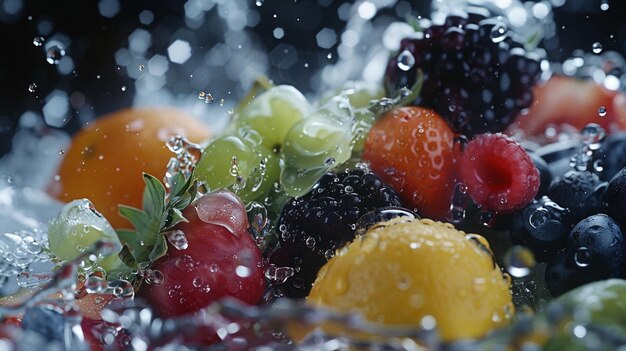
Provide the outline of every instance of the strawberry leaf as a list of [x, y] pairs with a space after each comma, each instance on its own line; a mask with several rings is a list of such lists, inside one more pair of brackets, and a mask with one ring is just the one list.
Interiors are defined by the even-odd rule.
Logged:
[[132, 255], [131, 250], [128, 245], [124, 245], [118, 255], [120, 259], [124, 264], [125, 265], [135, 270], [138, 266], [133, 254]]
[[150, 262], [153, 262], [159, 258], [164, 256], [167, 252], [167, 243], [165, 237], [162, 235], [158, 237], [156, 242], [151, 252], [150, 252], [148, 257]]
[[145, 173], [143, 175], [146, 186], [144, 189], [143, 198], [143, 204], [144, 210], [148, 215], [153, 216], [160, 216], [163, 212], [165, 208], [165, 198], [166, 192], [165, 188], [159, 180], [155, 177], [149, 174]]

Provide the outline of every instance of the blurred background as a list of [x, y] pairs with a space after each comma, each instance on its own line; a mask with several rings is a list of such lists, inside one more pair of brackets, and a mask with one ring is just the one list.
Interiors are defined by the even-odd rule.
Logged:
[[[387, 58], [406, 28], [392, 23], [419, 16], [428, 17], [432, 8], [446, 9], [464, 1], [427, 0], [204, 0], [170, 1], [136, 0], [95, 0], [83, 1], [61, 0], [0, 0], [0, 31], [4, 45], [0, 53], [0, 156], [10, 151], [12, 138], [18, 127], [41, 124], [49, 131], [62, 130], [72, 134], [82, 125], [99, 116], [132, 105], [172, 105], [182, 107], [219, 127], [226, 122], [229, 112], [258, 76], [265, 75], [278, 84], [292, 84], [308, 95], [317, 95], [350, 79], [380, 80]], [[562, 61], [578, 48], [590, 53], [595, 43], [600, 43], [604, 51], [626, 52], [626, 2], [619, 0], [545, 0], [539, 1], [493, 0], [494, 6], [522, 26], [542, 28], [543, 46], [551, 60]]]

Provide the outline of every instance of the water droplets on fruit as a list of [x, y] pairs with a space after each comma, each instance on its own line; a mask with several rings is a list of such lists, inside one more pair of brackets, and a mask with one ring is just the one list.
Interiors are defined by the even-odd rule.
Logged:
[[464, 220], [466, 213], [466, 209], [469, 203], [470, 198], [467, 194], [467, 186], [462, 183], [456, 183], [453, 192], [451, 196], [450, 207], [447, 216], [448, 220], [453, 223], [460, 223]]
[[529, 221], [530, 225], [534, 228], [540, 228], [545, 225], [550, 218], [550, 213], [547, 209], [543, 207], [539, 207], [531, 213], [529, 217]]
[[603, 48], [602, 44], [599, 42], [594, 42], [592, 45], [592, 52], [596, 54], [600, 54], [602, 52]]
[[390, 206], [385, 208], [376, 209], [366, 213], [359, 218], [356, 223], [356, 235], [364, 235], [368, 230], [376, 228], [378, 223], [384, 222], [397, 217], [402, 217], [409, 221], [420, 218], [416, 213], [401, 207]]
[[106, 280], [96, 275], [90, 275], [85, 282], [85, 287], [88, 293], [102, 293], [108, 286], [108, 284]]
[[398, 55], [397, 60], [397, 67], [404, 71], [408, 71], [414, 66], [415, 62], [415, 58], [411, 52], [410, 51], [405, 49]]
[[316, 242], [315, 238], [314, 238], [310, 236], [305, 239], [305, 243], [308, 248], [311, 249], [315, 248]]
[[587, 247], [580, 247], [575, 251], [574, 256], [574, 260], [576, 264], [580, 267], [588, 267], [591, 262], [591, 253]]
[[173, 230], [163, 233], [165, 234], [168, 241], [172, 246], [178, 250], [183, 250], [187, 249], [189, 244], [184, 232], [181, 230]]
[[504, 257], [504, 262], [506, 269], [510, 275], [516, 278], [522, 278], [526, 277], [531, 273], [534, 268], [536, 264], [535, 258], [531, 251], [527, 248], [522, 246], [514, 246], [507, 251]]
[[216, 263], [210, 265], [209, 270], [210, 272], [215, 273], [219, 271], [219, 267]]
[[47, 49], [46, 54], [46, 60], [49, 64], [54, 65], [58, 64], [61, 59], [65, 54], [65, 50], [59, 46], [57, 45], [53, 45]]
[[600, 106], [598, 109], [598, 116], [601, 117], [605, 117], [607, 113], [607, 110], [605, 106]]
[[159, 285], [163, 283], [164, 279], [164, 277], [163, 273], [158, 270], [146, 269], [142, 270], [140, 270], [138, 274], [142, 277], [147, 284], [155, 285]]

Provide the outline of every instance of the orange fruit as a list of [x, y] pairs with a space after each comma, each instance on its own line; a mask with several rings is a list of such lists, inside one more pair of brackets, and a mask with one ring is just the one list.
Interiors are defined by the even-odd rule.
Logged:
[[122, 204], [141, 208], [144, 185], [142, 172], [149, 173], [161, 179], [165, 174], [167, 162], [174, 154], [166, 147], [165, 142], [175, 135], [181, 135], [193, 142], [202, 142], [209, 137], [209, 128], [183, 111], [169, 108], [128, 108], [105, 116], [91, 123], [76, 134], [59, 167], [57, 174], [46, 190], [52, 196], [64, 202], [87, 197], [108, 220], [114, 228], [130, 228], [130, 223], [118, 214], [118, 205]]

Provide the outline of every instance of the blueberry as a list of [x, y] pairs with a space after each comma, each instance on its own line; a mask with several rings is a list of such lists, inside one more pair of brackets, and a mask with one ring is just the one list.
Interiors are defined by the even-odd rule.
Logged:
[[609, 183], [606, 191], [604, 195], [604, 200], [608, 213], [619, 221], [623, 228], [626, 224], [626, 202], [626, 168], [624, 168], [617, 173]]
[[41, 306], [37, 306], [27, 310], [24, 314], [22, 321], [22, 327], [26, 330], [37, 332], [47, 339], [52, 340], [63, 341], [64, 337], [64, 320], [62, 314], [55, 310], [54, 309]]
[[540, 199], [534, 201], [521, 211], [519, 211], [513, 216], [511, 228], [511, 237], [513, 244], [526, 246], [532, 251], [537, 261], [542, 262], [547, 261], [559, 252], [565, 249], [569, 227], [564, 221], [569, 212], [568, 210], [560, 206], [545, 196]]
[[602, 197], [607, 184], [601, 181], [597, 175], [588, 171], [581, 171], [571, 170], [562, 176], [555, 178], [550, 185], [548, 192], [548, 197], [563, 207], [569, 209], [570, 213], [568, 221], [571, 223], [576, 223], [586, 217], [599, 212], [604, 212]]
[[614, 133], [607, 137], [602, 146], [601, 149], [594, 153], [593, 158], [593, 163], [599, 163], [602, 167], [602, 169], [599, 173], [601, 179], [607, 181], [613, 177], [624, 167], [626, 167], [626, 133]]
[[564, 253], [556, 257], [548, 266], [546, 272], [546, 282], [552, 295], [557, 296], [579, 286], [592, 282], [622, 276], [622, 268], [624, 263], [625, 249], [622, 231], [615, 221], [610, 217], [604, 214], [597, 214], [588, 217], [577, 224], [569, 234], [567, 245]]

